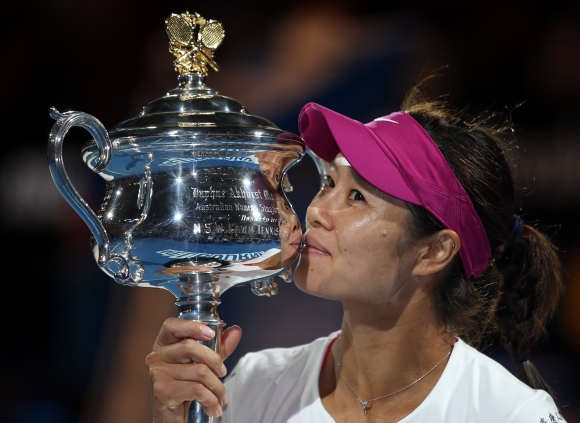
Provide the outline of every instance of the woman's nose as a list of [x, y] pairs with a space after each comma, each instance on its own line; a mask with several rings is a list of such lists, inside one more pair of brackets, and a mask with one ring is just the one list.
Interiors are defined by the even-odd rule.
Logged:
[[327, 230], [331, 230], [333, 227], [333, 217], [331, 204], [332, 200], [332, 195], [328, 194], [324, 194], [316, 197], [307, 209], [306, 218], [307, 228], [308, 226], [317, 227], [322, 227]]

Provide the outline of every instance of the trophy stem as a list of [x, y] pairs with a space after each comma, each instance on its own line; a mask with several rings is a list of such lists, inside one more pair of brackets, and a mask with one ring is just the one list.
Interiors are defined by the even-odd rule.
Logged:
[[[217, 308], [220, 302], [218, 293], [210, 292], [203, 292], [198, 294], [179, 298], [176, 304], [179, 309], [179, 318], [187, 320], [202, 322], [215, 331], [216, 336], [208, 341], [197, 341], [201, 344], [206, 346], [214, 351], [219, 352], [221, 345], [221, 334], [224, 324], [217, 312]], [[187, 423], [213, 423], [213, 417], [207, 416], [198, 402], [192, 402], [189, 410]]]

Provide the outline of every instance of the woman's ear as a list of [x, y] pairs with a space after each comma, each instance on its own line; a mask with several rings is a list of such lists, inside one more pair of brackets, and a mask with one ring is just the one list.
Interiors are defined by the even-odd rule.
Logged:
[[444, 269], [451, 261], [459, 251], [461, 246], [461, 242], [457, 233], [449, 229], [445, 229], [425, 239], [424, 243], [419, 247], [417, 261], [413, 269], [412, 274], [416, 276], [426, 276], [434, 274]]

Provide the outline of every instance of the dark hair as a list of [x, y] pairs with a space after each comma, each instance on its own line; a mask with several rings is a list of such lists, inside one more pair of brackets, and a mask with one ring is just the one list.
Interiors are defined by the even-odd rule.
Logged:
[[[450, 331], [475, 347], [481, 347], [498, 339], [510, 354], [517, 367], [517, 377], [533, 388], [545, 390], [554, 395], [529, 358], [530, 350], [544, 333], [545, 324], [554, 311], [562, 291], [561, 264], [555, 247], [545, 235], [529, 225], [525, 225], [519, 237], [513, 241], [509, 239], [514, 223], [515, 191], [510, 168], [504, 154], [508, 146], [500, 136], [512, 127], [509, 123], [498, 128], [487, 125], [486, 119], [464, 120], [462, 114], [451, 110], [442, 102], [427, 99], [420, 85], [412, 89], [401, 107], [420, 123], [434, 140], [469, 196], [485, 228], [492, 250], [492, 258], [488, 267], [482, 275], [474, 279], [464, 277], [461, 258], [457, 254], [436, 287], [436, 306]], [[410, 211], [406, 229], [410, 240], [418, 240], [441, 230], [445, 227], [423, 207], [407, 203]]]

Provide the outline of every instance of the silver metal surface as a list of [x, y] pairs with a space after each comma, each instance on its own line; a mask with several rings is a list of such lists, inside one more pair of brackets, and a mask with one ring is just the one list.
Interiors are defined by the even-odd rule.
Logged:
[[59, 191], [89, 227], [94, 237], [97, 248], [95, 258], [99, 265], [105, 265], [110, 258], [108, 237], [102, 224], [95, 214], [74, 188], [64, 168], [62, 153], [62, 145], [66, 134], [71, 127], [76, 126], [84, 128], [95, 138], [98, 151], [98, 156], [93, 169], [97, 172], [107, 167], [110, 161], [112, 147], [106, 130], [98, 120], [88, 114], [80, 112], [69, 112], [61, 114], [53, 107], [50, 111], [51, 117], [57, 121], [53, 127], [49, 136], [48, 151], [47, 156], [51, 174]]
[[320, 189], [322, 189], [327, 182], [327, 169], [325, 165], [325, 162], [310, 149], [306, 149], [306, 152], [311, 158], [315, 164], [316, 167], [319, 174], [320, 182]]
[[[299, 222], [284, 193], [282, 185], [287, 169], [302, 157], [304, 149], [301, 139], [278, 128], [266, 119], [250, 115], [241, 104], [206, 87], [200, 74], [178, 76], [179, 86], [163, 97], [148, 104], [138, 117], [123, 122], [107, 132], [96, 118], [81, 112], [58, 113], [54, 108], [51, 115], [57, 120], [49, 139], [49, 165], [57, 187], [91, 229], [97, 264], [119, 283], [167, 289], [180, 299], [185, 292], [179, 282], [207, 270], [213, 274], [212, 292], [222, 293], [232, 286], [274, 276], [288, 268], [297, 256], [300, 237]], [[71, 126], [79, 126], [88, 130], [94, 138], [82, 148], [83, 160], [106, 180], [106, 196], [96, 216], [85, 203], [68, 180], [62, 160], [62, 141]], [[216, 259], [212, 264], [204, 263]]]
[[[300, 223], [284, 193], [283, 184], [287, 170], [304, 156], [304, 144], [299, 137], [281, 130], [268, 120], [251, 114], [237, 101], [219, 94], [206, 86], [202, 74], [187, 74], [178, 76], [178, 86], [163, 97], [149, 103], [137, 117], [125, 121], [107, 131], [96, 118], [81, 112], [60, 113], [52, 108], [51, 115], [56, 121], [49, 138], [48, 160], [52, 176], [60, 192], [83, 219], [92, 232], [91, 240], [96, 261], [102, 270], [121, 284], [166, 289], [175, 295], [181, 318], [204, 322], [220, 334], [223, 323], [216, 312], [220, 294], [235, 285], [248, 284], [257, 295], [275, 295], [277, 287], [272, 278], [283, 273], [284, 280], [291, 281], [289, 268], [298, 256], [301, 239]], [[82, 148], [82, 157], [88, 167], [102, 176], [106, 184], [106, 195], [96, 215], [85, 203], [68, 179], [62, 159], [62, 144], [67, 131], [74, 126], [84, 127], [93, 138]], [[198, 403], [193, 403], [190, 412], [189, 422], [211, 422], [211, 418], [202, 413]], [[219, 336], [205, 345], [217, 351], [220, 340]]]

